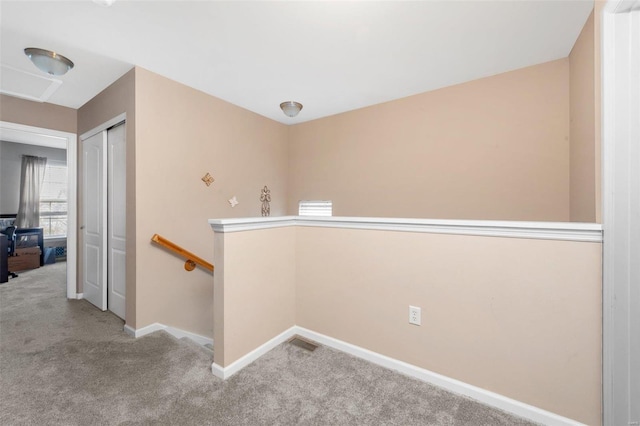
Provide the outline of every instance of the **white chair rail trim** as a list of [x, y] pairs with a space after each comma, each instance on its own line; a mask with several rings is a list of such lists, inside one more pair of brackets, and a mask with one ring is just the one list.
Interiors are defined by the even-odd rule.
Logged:
[[480, 236], [589, 242], [602, 242], [602, 225], [594, 223], [550, 222], [448, 220], [430, 219], [382, 218], [356, 217], [316, 217], [283, 216], [279, 217], [263, 217], [220, 219], [212, 219], [208, 221], [214, 232], [225, 233], [293, 226], [339, 228], [405, 232], [451, 234]]

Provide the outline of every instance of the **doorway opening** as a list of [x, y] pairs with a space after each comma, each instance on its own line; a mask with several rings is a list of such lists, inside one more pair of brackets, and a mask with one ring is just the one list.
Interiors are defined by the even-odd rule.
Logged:
[[[65, 235], [59, 235], [55, 236], [59, 240], [64, 239], [66, 248], [64, 255], [66, 259], [66, 288], [67, 298], [74, 299], [83, 297], [77, 293], [76, 269], [77, 265], [77, 173], [77, 143], [76, 134], [14, 123], [0, 121], [0, 140], [7, 143], [24, 145], [33, 148], [49, 149], [52, 153], [56, 150], [66, 150], [62, 158], [57, 158], [58, 165], [66, 163], [67, 173], [65, 214], [45, 214], [43, 218], [49, 222], [49, 231], [60, 229], [62, 222], [66, 225]], [[7, 180], [3, 179], [2, 190], [7, 190], [11, 185], [14, 189], [19, 183], [19, 179], [12, 178]], [[57, 246], [52, 235], [47, 235], [51, 238], [44, 237], [41, 249], [53, 244]], [[58, 226], [50, 227], [57, 222]], [[58, 202], [58, 208], [63, 203]], [[49, 203], [53, 205], [53, 201]], [[12, 211], [8, 213], [16, 213]]]

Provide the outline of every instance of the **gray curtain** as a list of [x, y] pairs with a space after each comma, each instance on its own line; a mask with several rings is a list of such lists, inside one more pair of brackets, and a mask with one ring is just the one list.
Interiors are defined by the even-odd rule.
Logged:
[[16, 227], [23, 228], [39, 227], [40, 205], [40, 193], [44, 178], [45, 170], [47, 161], [47, 157], [40, 157], [23, 155], [22, 160], [20, 191], [19, 206], [16, 221]]

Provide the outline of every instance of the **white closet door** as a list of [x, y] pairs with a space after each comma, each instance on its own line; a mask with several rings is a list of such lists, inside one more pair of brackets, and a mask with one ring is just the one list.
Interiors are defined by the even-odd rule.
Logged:
[[103, 311], [107, 309], [107, 293], [106, 289], [107, 273], [107, 256], [106, 237], [107, 233], [106, 212], [106, 187], [107, 183], [106, 176], [106, 132], [101, 132], [82, 141], [83, 159], [83, 201], [84, 205], [82, 230], [83, 234], [83, 288], [84, 298]]
[[108, 259], [108, 309], [121, 318], [125, 320], [126, 272], [126, 161], [125, 122], [108, 130], [107, 134], [108, 146]]

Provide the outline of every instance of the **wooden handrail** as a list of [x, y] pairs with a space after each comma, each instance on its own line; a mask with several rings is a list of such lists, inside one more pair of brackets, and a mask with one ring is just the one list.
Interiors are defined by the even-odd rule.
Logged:
[[186, 271], [191, 271], [195, 268], [196, 264], [212, 272], [214, 271], [214, 266], [210, 263], [197, 256], [174, 243], [157, 234], [154, 234], [151, 241], [156, 243], [181, 256], [187, 259], [184, 267]]

